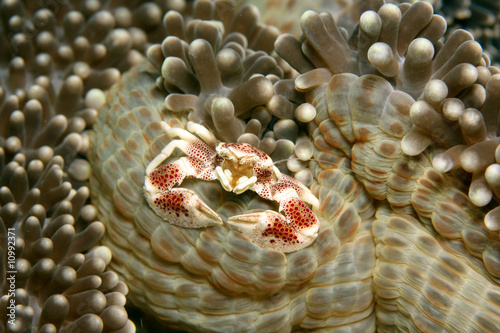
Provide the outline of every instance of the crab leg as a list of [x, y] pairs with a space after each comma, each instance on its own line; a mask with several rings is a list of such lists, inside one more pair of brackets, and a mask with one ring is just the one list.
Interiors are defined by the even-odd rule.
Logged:
[[189, 132], [181, 128], [170, 127], [166, 122], [161, 122], [161, 125], [165, 132], [171, 137], [177, 137], [182, 140], [174, 140], [165, 146], [160, 153], [149, 164], [146, 169], [146, 174], [149, 174], [168, 158], [176, 148], [178, 148], [190, 157], [196, 157], [204, 165], [198, 165], [198, 169], [203, 166], [207, 166], [213, 162], [215, 156], [214, 149], [217, 142], [216, 138], [208, 130], [202, 126], [189, 121], [186, 127], [199, 135], [205, 142], [204, 142]]
[[175, 148], [178, 148], [183, 151], [187, 150], [187, 146], [190, 144], [184, 141], [180, 140], [173, 140], [175, 141], [171, 141], [168, 145], [164, 147], [160, 153], [149, 163], [146, 169], [146, 175], [150, 174], [171, 155]]
[[187, 129], [193, 133], [196, 133], [210, 148], [214, 149], [218, 142], [219, 142], [215, 136], [205, 127], [199, 124], [189, 121], [187, 124]]
[[284, 252], [291, 252], [299, 250], [311, 244], [317, 237], [320, 223], [317, 217], [302, 199], [302, 197], [313, 205], [313, 207], [317, 207], [317, 199], [304, 186], [294, 179], [286, 175], [282, 175], [276, 184], [271, 185], [271, 191], [273, 194], [273, 199], [279, 203], [279, 211], [284, 213], [284, 216], [276, 212], [268, 210], [263, 212], [246, 214], [232, 217], [228, 219], [228, 223], [247, 236], [255, 243], [263, 247], [273, 249]]

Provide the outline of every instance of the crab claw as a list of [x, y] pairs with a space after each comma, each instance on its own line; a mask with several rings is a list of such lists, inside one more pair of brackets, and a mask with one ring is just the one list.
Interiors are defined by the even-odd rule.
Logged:
[[173, 189], [152, 194], [145, 190], [145, 195], [148, 203], [155, 213], [169, 223], [179, 226], [189, 228], [198, 228], [216, 225], [222, 225], [222, 219], [192, 191], [184, 188], [173, 188]]
[[301, 231], [297, 230], [284, 216], [274, 211], [268, 210], [263, 212], [246, 214], [231, 217], [226, 221], [234, 228], [248, 237], [254, 243], [262, 247], [279, 251], [286, 253], [297, 251], [310, 245], [316, 239], [319, 226], [319, 222], [309, 229]]

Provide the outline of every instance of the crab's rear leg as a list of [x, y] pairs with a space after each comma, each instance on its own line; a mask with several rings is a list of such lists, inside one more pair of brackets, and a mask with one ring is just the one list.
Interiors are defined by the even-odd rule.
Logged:
[[215, 148], [219, 141], [214, 135], [212, 132], [211, 132], [205, 127], [199, 124], [189, 121], [186, 126], [189, 131], [198, 135], [211, 149], [215, 151]]
[[168, 143], [156, 157], [149, 164], [146, 169], [146, 174], [149, 174], [166, 160], [171, 154], [177, 148], [184, 152], [187, 156], [198, 158], [202, 164], [209, 165], [213, 160], [216, 154], [215, 150], [215, 146], [217, 143], [216, 138], [207, 130], [202, 126], [188, 121], [188, 128], [199, 135], [204, 141], [201, 140], [188, 131], [181, 128], [170, 127], [166, 122], [161, 122], [161, 125], [165, 132], [171, 137], [179, 137], [181, 140], [174, 140]]

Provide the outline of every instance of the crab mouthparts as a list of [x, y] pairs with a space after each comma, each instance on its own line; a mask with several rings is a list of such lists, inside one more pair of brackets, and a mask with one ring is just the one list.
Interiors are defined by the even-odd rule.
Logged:
[[233, 192], [239, 194], [249, 189], [254, 185], [257, 180], [257, 178], [254, 173], [254, 170], [252, 166], [247, 164], [240, 164], [239, 161], [235, 161], [230, 159], [226, 159], [221, 166], [216, 166], [216, 172], [219, 179], [222, 185], [226, 191]]

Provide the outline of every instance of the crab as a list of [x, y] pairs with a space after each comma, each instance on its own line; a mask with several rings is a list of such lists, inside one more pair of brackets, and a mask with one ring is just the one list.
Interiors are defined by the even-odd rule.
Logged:
[[[317, 236], [320, 223], [313, 211], [318, 209], [319, 202], [309, 189], [295, 179], [280, 172], [267, 154], [251, 145], [243, 143], [222, 143], [204, 126], [191, 122], [187, 122], [187, 130], [171, 127], [166, 122], [162, 122], [162, 127], [169, 136], [179, 138], [168, 143], [156, 157], [147, 165], [144, 187], [145, 196], [149, 205], [157, 215], [171, 224], [188, 228], [201, 228], [224, 224], [221, 218], [191, 190], [175, 186], [180, 185], [185, 178], [195, 178], [208, 181], [219, 180], [225, 190], [239, 194], [251, 189], [261, 197], [279, 203], [279, 212], [269, 210], [228, 217], [226, 223], [249, 238], [253, 242], [262, 247], [276, 250], [286, 253], [296, 251], [311, 244]], [[187, 155], [167, 164], [162, 165], [177, 147]]]

